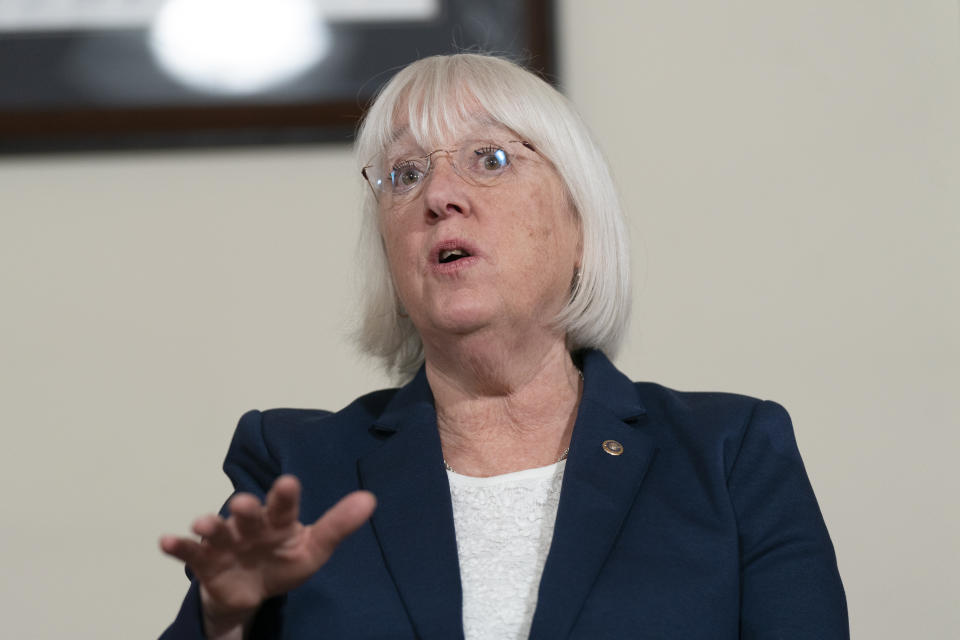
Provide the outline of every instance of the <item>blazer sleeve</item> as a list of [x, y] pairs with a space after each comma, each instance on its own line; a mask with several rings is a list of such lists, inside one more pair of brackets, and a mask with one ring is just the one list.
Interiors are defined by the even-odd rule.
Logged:
[[[242, 415], [235, 432], [223, 466], [234, 487], [234, 495], [239, 492], [251, 493], [263, 500], [276, 477], [280, 476], [280, 465], [270, 449], [264, 435], [262, 413], [255, 410]], [[160, 636], [160, 640], [206, 640], [203, 628], [199, 585], [188, 569], [187, 574], [191, 579], [191, 584], [176, 619]], [[284, 597], [268, 600], [261, 608], [254, 621], [251, 637], [259, 640], [277, 637], [280, 632], [280, 618]], [[221, 516], [227, 516], [227, 507], [225, 502], [220, 511]]]
[[849, 638], [846, 601], [832, 544], [801, 459], [789, 416], [781, 405], [769, 401], [757, 403], [744, 429], [740, 445], [728, 477], [728, 485], [738, 525], [741, 576], [741, 640], [840, 640]]

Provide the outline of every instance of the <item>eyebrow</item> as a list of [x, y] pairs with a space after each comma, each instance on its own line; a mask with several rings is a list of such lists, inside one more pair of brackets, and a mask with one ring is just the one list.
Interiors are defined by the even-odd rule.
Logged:
[[[487, 127], [496, 127], [515, 135], [515, 132], [489, 114], [484, 114], [484, 116], [473, 120], [470, 129], [472, 131], [478, 128]], [[384, 148], [385, 150], [395, 143], [411, 130], [409, 124], [405, 124], [391, 130], [387, 143]]]
[[390, 134], [387, 145], [388, 146], [394, 143], [408, 131], [409, 131], [409, 125], [406, 124], [399, 127], [393, 129]]

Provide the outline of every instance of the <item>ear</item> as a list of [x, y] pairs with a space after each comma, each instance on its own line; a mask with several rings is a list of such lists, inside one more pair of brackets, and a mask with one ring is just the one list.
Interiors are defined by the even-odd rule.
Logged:
[[582, 221], [582, 217], [575, 210], [574, 215], [576, 215], [578, 232], [577, 243], [575, 253], [574, 273], [571, 282], [571, 297], [575, 297], [580, 287], [582, 280], [583, 249], [584, 245], [584, 234]]
[[578, 212], [576, 213], [577, 219], [577, 231], [578, 229], [577, 243], [575, 253], [576, 256], [575, 261], [575, 268], [578, 272], [582, 269], [584, 246], [584, 232], [582, 219]]
[[568, 188], [564, 187], [563, 192], [564, 202], [576, 222], [578, 234], [576, 253], [577, 257], [575, 262], [578, 270], [582, 263], [584, 239], [584, 235], [583, 218], [579, 211], [575, 205], [573, 197]]
[[582, 270], [579, 264], [575, 266], [573, 275], [571, 281], [570, 290], [571, 300], [575, 297], [578, 291], [582, 281]]

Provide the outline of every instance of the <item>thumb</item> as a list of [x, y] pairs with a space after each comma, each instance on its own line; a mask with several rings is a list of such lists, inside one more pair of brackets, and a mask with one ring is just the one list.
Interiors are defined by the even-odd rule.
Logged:
[[326, 562], [340, 543], [348, 536], [354, 532], [370, 518], [376, 506], [376, 499], [373, 494], [367, 491], [355, 491], [342, 498], [312, 525], [309, 529], [309, 540], [317, 561], [321, 565]]

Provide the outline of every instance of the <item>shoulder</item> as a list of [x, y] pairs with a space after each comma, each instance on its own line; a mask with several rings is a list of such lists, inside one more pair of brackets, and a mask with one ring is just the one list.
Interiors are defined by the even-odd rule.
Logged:
[[394, 388], [373, 391], [357, 398], [341, 409], [336, 411], [320, 409], [300, 408], [274, 408], [262, 411], [254, 410], [247, 414], [260, 415], [265, 424], [276, 425], [276, 428], [286, 428], [303, 425], [315, 425], [321, 423], [335, 421], [342, 418], [360, 418], [365, 416], [374, 419], [380, 414], [399, 389]]
[[634, 387], [641, 401], [648, 410], [677, 417], [692, 417], [706, 414], [711, 415], [736, 416], [751, 412], [761, 400], [755, 397], [735, 393], [706, 391], [683, 391], [674, 389], [652, 382], [633, 382]]
[[304, 480], [321, 469], [334, 474], [335, 469], [344, 475], [349, 473], [340, 467], [376, 446], [376, 438], [369, 428], [397, 390], [388, 389], [370, 393], [358, 398], [337, 412], [317, 409], [283, 408], [247, 411], [240, 419], [228, 449], [223, 468], [238, 490], [264, 492], [280, 473], [292, 473]]
[[745, 445], [762, 447], [773, 452], [796, 454], [797, 448], [791, 420], [785, 408], [777, 402], [735, 393], [678, 391], [652, 382], [635, 382], [634, 386], [640, 399], [647, 411], [647, 423], [658, 432], [660, 443], [695, 450], [708, 457], [719, 454], [724, 463], [725, 471], [729, 474]]
[[736, 393], [705, 391], [681, 391], [650, 382], [633, 382], [639, 399], [649, 414], [678, 425], [711, 425], [713, 429], [725, 430], [742, 428], [758, 410], [764, 412], [769, 411], [786, 413], [782, 406], [774, 402]]
[[370, 425], [375, 421], [399, 389], [392, 388], [374, 391], [359, 397], [338, 411], [306, 408], [275, 408], [264, 410], [250, 410], [241, 417], [239, 429], [246, 427], [260, 430], [266, 439], [271, 440], [283, 439], [322, 432], [332, 436], [339, 431], [356, 429], [358, 425]]
[[728, 474], [745, 441], [766, 442], [780, 448], [795, 448], [791, 423], [786, 410], [779, 404], [742, 394], [708, 391], [681, 391], [651, 382], [635, 382], [615, 367], [602, 352], [587, 350], [581, 356], [585, 375], [584, 400], [604, 406], [612, 413], [641, 430], [661, 453], [677, 460], [694, 460], [698, 466], [713, 466], [722, 460]]

